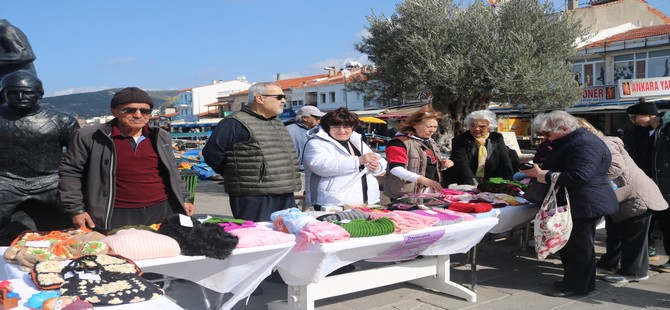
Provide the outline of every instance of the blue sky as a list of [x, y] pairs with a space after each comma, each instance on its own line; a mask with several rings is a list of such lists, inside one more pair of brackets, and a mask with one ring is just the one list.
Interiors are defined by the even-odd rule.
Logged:
[[[182, 89], [209, 84], [213, 80], [231, 80], [243, 75], [251, 82], [274, 80], [278, 72], [283, 78], [324, 73], [323, 67], [331, 65], [341, 68], [348, 59], [366, 62], [367, 58], [352, 47], [363, 35], [368, 24], [366, 17], [372, 12], [390, 15], [401, 0], [212, 0], [187, 1], [169, 0], [59, 1], [22, 0], [18, 1], [3, 1], [1, 18], [7, 19], [26, 33], [37, 58], [35, 64], [38, 75], [43, 82], [47, 96], [51, 96], [129, 86], [136, 86], [149, 90]], [[646, 0], [653, 6], [670, 16], [670, 0]], [[553, 0], [562, 8], [565, 0]]]

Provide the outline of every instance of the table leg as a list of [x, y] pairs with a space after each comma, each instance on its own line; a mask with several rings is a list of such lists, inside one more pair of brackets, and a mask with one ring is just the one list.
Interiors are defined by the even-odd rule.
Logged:
[[426, 277], [410, 281], [409, 282], [423, 287], [450, 295], [462, 298], [469, 302], [476, 302], [477, 297], [476, 293], [457, 283], [450, 281], [450, 255], [442, 255], [437, 257], [437, 272], [436, 277]]
[[477, 245], [476, 245], [470, 250], [471, 254], [471, 290], [474, 292], [478, 291], [477, 290], [477, 281], [478, 283], [477, 274], [477, 264], [476, 259]]

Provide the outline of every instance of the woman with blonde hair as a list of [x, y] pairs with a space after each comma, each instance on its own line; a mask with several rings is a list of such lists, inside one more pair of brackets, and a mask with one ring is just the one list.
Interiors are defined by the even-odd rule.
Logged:
[[431, 106], [426, 106], [406, 118], [401, 124], [397, 135], [387, 143], [386, 156], [388, 163], [388, 172], [385, 176], [384, 183], [384, 194], [393, 199], [401, 198], [404, 194], [419, 193], [426, 189], [436, 193], [442, 190], [441, 181], [441, 171], [453, 166], [453, 162], [442, 157], [438, 147], [432, 137], [438, 130], [438, 125], [442, 118], [442, 113], [434, 111]]

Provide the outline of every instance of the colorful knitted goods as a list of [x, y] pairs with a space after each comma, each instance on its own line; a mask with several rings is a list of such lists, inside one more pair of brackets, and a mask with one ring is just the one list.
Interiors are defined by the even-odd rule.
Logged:
[[449, 189], [467, 192], [473, 192], [477, 190], [477, 187], [473, 185], [465, 184], [450, 184], [448, 187]]
[[205, 224], [209, 224], [228, 223], [243, 224], [247, 221], [242, 219], [227, 218], [211, 217], [202, 222]]
[[514, 184], [508, 183], [494, 183], [490, 181], [478, 183], [477, 188], [480, 192], [502, 193], [515, 196], [519, 196], [522, 191], [520, 187]]
[[394, 232], [395, 228], [394, 222], [387, 218], [379, 218], [381, 219], [373, 220], [355, 219], [348, 222], [340, 222], [336, 223], [346, 230], [350, 235], [350, 237], [368, 237], [386, 235], [390, 234]]
[[181, 252], [180, 247], [176, 240], [170, 237], [150, 231], [138, 229], [127, 229], [118, 231], [114, 235], [105, 237], [102, 241], [108, 245], [114, 253], [128, 258], [132, 260], [141, 260], [157, 258], [170, 257], [178, 256]]
[[444, 214], [452, 215], [460, 217], [464, 218], [463, 219], [463, 221], [468, 221], [477, 219], [472, 215], [467, 213], [465, 213], [451, 210], [442, 208], [433, 208], [432, 211]]
[[413, 212], [405, 211], [394, 211], [389, 213], [375, 213], [371, 214], [371, 218], [374, 219], [384, 217], [388, 218], [393, 221], [396, 227], [395, 232], [398, 233], [404, 233], [419, 229], [434, 226], [440, 220], [434, 217], [429, 217], [423, 216]]
[[255, 226], [257, 227], [241, 228], [230, 231], [231, 235], [237, 236], [239, 240], [237, 248], [242, 248], [262, 246], [266, 245], [292, 242], [296, 239], [294, 235], [286, 233], [275, 231], [265, 227]]
[[362, 219], [369, 219], [369, 215], [362, 211], [355, 209], [350, 209], [345, 211], [329, 214], [323, 215], [317, 218], [317, 220], [334, 223], [333, 222], [345, 220]]
[[488, 203], [470, 203], [454, 202], [447, 208], [450, 210], [462, 212], [467, 213], [481, 213], [490, 211], [492, 209], [492, 205]]
[[[220, 222], [216, 225], [218, 225], [223, 228], [225, 232], [230, 232], [237, 229], [256, 227], [255, 222], [247, 220], [242, 220], [242, 223], [230, 222]], [[207, 223], [207, 221], [204, 222]]]
[[304, 226], [298, 235], [295, 248], [297, 250], [304, 250], [308, 245], [318, 243], [327, 243], [349, 239], [350, 235], [344, 228], [333, 223], [327, 222], [311, 222]]
[[447, 225], [454, 224], [464, 221], [463, 217], [457, 215], [440, 213], [432, 210], [418, 210], [414, 212], [420, 215], [428, 217], [434, 217], [440, 221], [434, 225], [436, 226], [442, 226]]
[[466, 193], [462, 191], [449, 188], [444, 188], [438, 193], [441, 195], [462, 195]]

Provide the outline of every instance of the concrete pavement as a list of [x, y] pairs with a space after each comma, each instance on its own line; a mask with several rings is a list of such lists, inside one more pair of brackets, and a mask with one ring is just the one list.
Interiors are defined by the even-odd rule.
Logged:
[[[314, 308], [321, 310], [400, 310], [419, 309], [423, 310], [444, 309], [475, 309], [479, 310], [500, 309], [640, 309], [670, 309], [670, 274], [649, 271], [650, 279], [638, 283], [612, 284], [601, 280], [597, 281], [597, 290], [588, 296], [565, 298], [549, 297], [543, 294], [552, 288], [552, 283], [561, 279], [562, 269], [559, 259], [551, 259], [541, 262], [536, 260], [533, 254], [518, 251], [518, 234], [507, 238], [500, 235], [485, 237], [478, 247], [477, 255], [478, 273], [477, 302], [470, 303], [460, 299], [404, 283], [359, 292], [317, 301]], [[231, 215], [227, 196], [223, 191], [223, 186], [213, 181], [200, 181], [196, 188], [195, 203], [199, 213]], [[166, 291], [167, 295], [185, 309], [206, 309], [198, 286], [188, 281], [177, 281]], [[264, 294], [257, 296], [251, 296], [247, 305], [243, 299], [232, 309], [267, 309], [267, 302], [287, 299], [287, 285], [274, 283], [266, 280], [261, 284]], [[470, 264], [466, 263], [466, 254], [452, 255], [452, 281], [470, 287]], [[604, 253], [604, 232], [597, 234], [596, 251], [598, 256]], [[668, 258], [663, 252], [660, 261], [651, 264], [660, 264], [666, 262]], [[370, 263], [361, 262], [354, 264], [358, 268], [364, 268]], [[210, 300], [215, 300], [215, 293], [209, 292]]]

